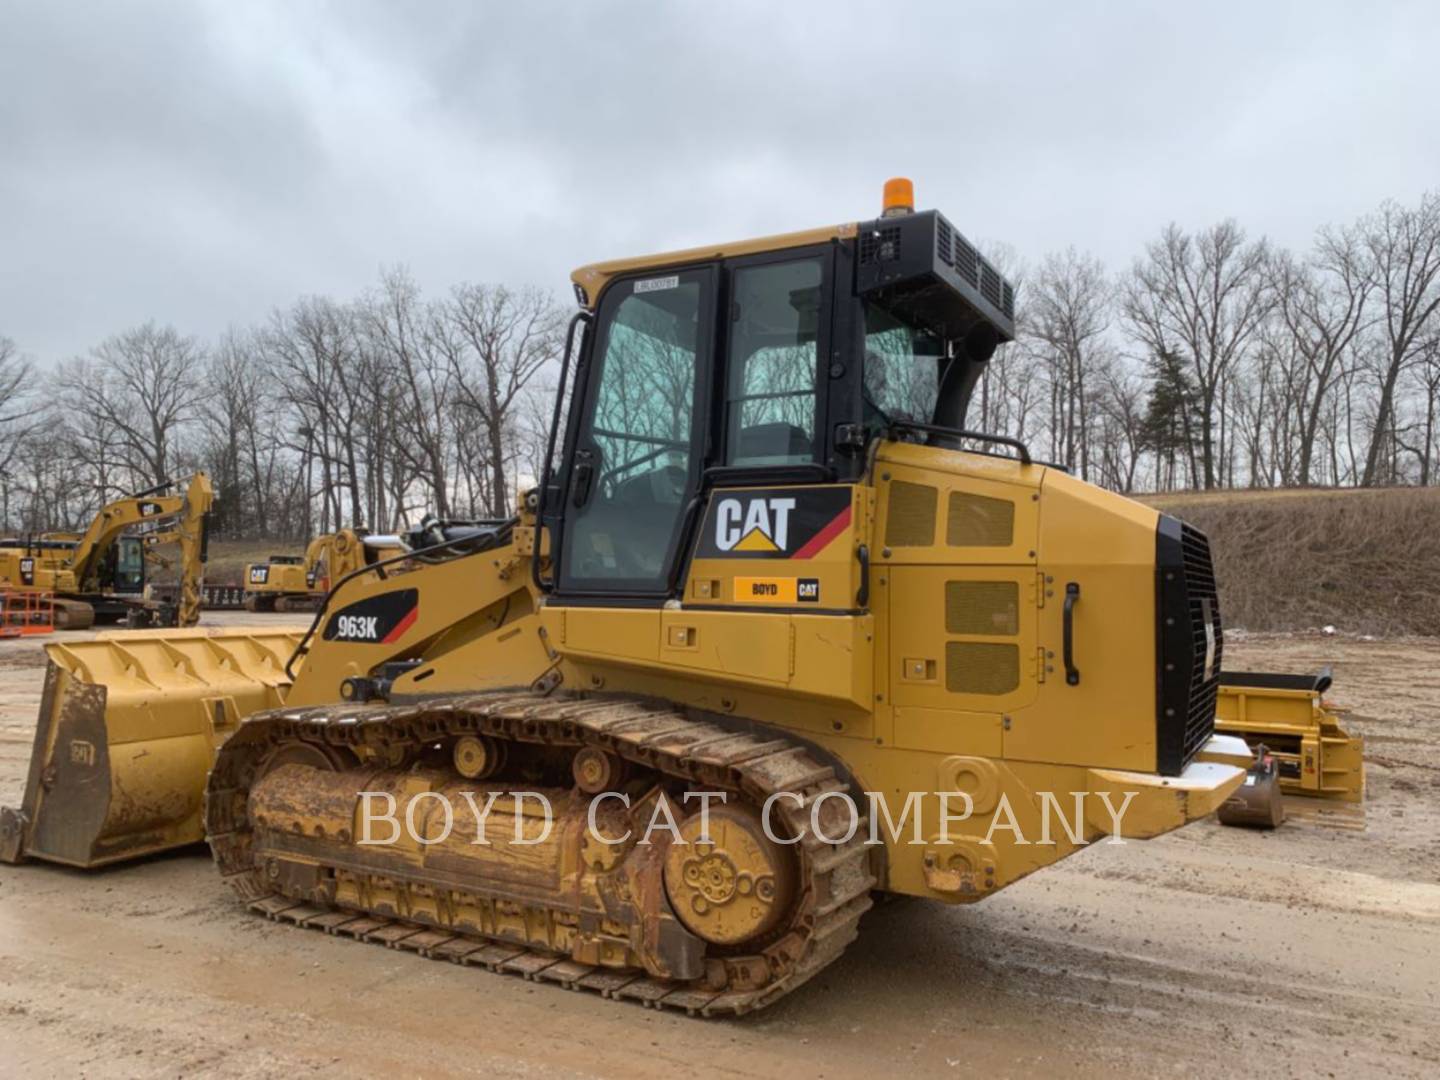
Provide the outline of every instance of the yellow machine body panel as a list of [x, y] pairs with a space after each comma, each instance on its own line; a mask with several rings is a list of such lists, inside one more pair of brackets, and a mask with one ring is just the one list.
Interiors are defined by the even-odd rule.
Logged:
[[29, 551], [21, 547], [0, 547], [0, 590], [72, 593], [78, 591], [75, 574], [67, 567], [65, 558], [55, 552]]
[[288, 594], [306, 594], [312, 591], [304, 563], [283, 561], [272, 558], [264, 563], [247, 564], [244, 575], [246, 593], [283, 595]]
[[[540, 617], [562, 662], [563, 685], [654, 696], [804, 734], [841, 760], [867, 792], [884, 792], [897, 819], [911, 792], [925, 792], [897, 841], [887, 844], [885, 889], [952, 901], [973, 901], [1113, 830], [1100, 795], [1127, 805], [1124, 836], [1153, 836], [1213, 811], [1241, 781], [1244, 769], [1235, 763], [1197, 761], [1185, 778], [1155, 776], [1155, 626], [1132, 611], [1154, 611], [1156, 512], [1042, 466], [903, 443], [883, 443], [872, 466], [874, 485], [788, 490], [791, 528], [813, 501], [818, 530], [773, 541], [775, 515], [753, 508], [782, 496], [773, 490], [716, 491], [691, 557], [678, 610], [543, 606]], [[1067, 685], [1061, 661], [1064, 583], [1078, 578], [1086, 584], [1074, 622], [1079, 685]], [[950, 826], [954, 844], [909, 843], [941, 836], [941, 792], [970, 795], [974, 812], [964, 826]], [[1078, 836], [1068, 839], [1055, 806], [1044, 808], [1039, 792], [1089, 792], [1078, 820], [1070, 802], [1062, 809]], [[755, 582], [777, 587], [780, 595], [751, 598]], [[797, 598], [800, 582], [819, 591], [813, 602]], [[868, 610], [856, 606], [863, 579], [868, 579]], [[1043, 830], [1055, 845], [1025, 843]]]

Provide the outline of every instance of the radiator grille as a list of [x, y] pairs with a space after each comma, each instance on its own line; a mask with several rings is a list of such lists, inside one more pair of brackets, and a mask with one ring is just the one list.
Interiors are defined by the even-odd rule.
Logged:
[[963, 547], [1008, 547], [1013, 543], [1014, 521], [1014, 505], [1011, 501], [961, 492], [952, 492], [949, 497], [947, 511], [947, 545]]
[[1163, 514], [1157, 534], [1157, 770], [1170, 775], [1178, 774], [1212, 736], [1223, 655], [1223, 633], [1210, 548], [1204, 533]]
[[1223, 634], [1219, 618], [1218, 593], [1208, 538], [1198, 530], [1187, 525], [1181, 527], [1191, 651], [1193, 658], [1184, 733], [1184, 747], [1187, 760], [1208, 740], [1213, 732], [1223, 648]]
[[1002, 306], [1001, 285], [1001, 277], [992, 265], [983, 259], [980, 259], [980, 287], [983, 297], [999, 310]]
[[937, 488], [896, 480], [890, 486], [885, 542], [890, 547], [928, 546], [934, 543], [938, 496]]
[[953, 265], [957, 273], [973, 287], [978, 287], [978, 254], [975, 248], [962, 236], [957, 233], [954, 238], [955, 248]]
[[947, 642], [946, 647], [946, 689], [954, 693], [997, 695], [1013, 692], [1019, 686], [1019, 646], [999, 643], [963, 642]]

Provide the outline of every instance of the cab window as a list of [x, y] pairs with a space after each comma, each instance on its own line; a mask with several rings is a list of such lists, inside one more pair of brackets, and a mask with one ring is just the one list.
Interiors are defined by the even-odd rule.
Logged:
[[866, 423], [873, 427], [883, 427], [891, 420], [907, 420], [928, 424], [934, 415], [944, 354], [943, 341], [924, 329], [913, 327], [874, 305], [867, 305], [865, 327], [865, 359], [863, 381]]
[[823, 272], [821, 258], [806, 259], [741, 267], [732, 272], [729, 345], [726, 378], [726, 465], [777, 465], [809, 462], [816, 459], [816, 412], [817, 340]]
[[120, 537], [115, 544], [115, 569], [113, 585], [115, 591], [123, 593], [139, 592], [143, 590], [145, 573], [143, 541], [137, 537]]

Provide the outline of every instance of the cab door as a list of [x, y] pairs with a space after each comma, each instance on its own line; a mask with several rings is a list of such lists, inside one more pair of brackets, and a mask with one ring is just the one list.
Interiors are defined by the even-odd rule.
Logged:
[[557, 597], [628, 598], [657, 605], [672, 591], [688, 509], [698, 489], [703, 463], [713, 330], [716, 270], [706, 266], [617, 280], [607, 288], [600, 302], [568, 470]]

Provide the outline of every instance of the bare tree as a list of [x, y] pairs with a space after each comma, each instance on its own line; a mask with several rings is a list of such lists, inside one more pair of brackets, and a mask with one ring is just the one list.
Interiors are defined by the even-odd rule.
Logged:
[[365, 332], [378, 354], [376, 359], [393, 374], [403, 425], [403, 437], [395, 441], [395, 449], [408, 458], [413, 469], [426, 479], [435, 512], [442, 518], [451, 517], [449, 456], [453, 438], [451, 427], [453, 384], [460, 366], [456, 360], [464, 346], [440, 311], [424, 309], [417, 286], [404, 270], [398, 268], [384, 273], [380, 291], [366, 300], [362, 307]]
[[93, 350], [93, 363], [67, 367], [61, 385], [73, 412], [113, 428], [128, 468], [151, 483], [168, 481], [184, 428], [198, 417], [202, 396], [200, 372], [205, 350], [194, 338], [183, 337], [172, 327], [158, 327], [152, 322], [113, 336]]
[[1366, 487], [1378, 481], [1387, 443], [1393, 443], [1396, 388], [1403, 370], [1414, 358], [1440, 306], [1440, 192], [1427, 193], [1413, 210], [1389, 200], [1360, 225], [1373, 266], [1387, 348], [1379, 373], [1380, 393], [1373, 421], [1362, 482]]
[[0, 527], [5, 527], [10, 521], [11, 466], [21, 449], [21, 442], [34, 425], [32, 406], [37, 389], [33, 364], [21, 354], [14, 341], [0, 335]]
[[207, 396], [202, 407], [203, 435], [200, 448], [221, 496], [215, 511], [215, 526], [229, 535], [278, 536], [303, 540], [307, 533], [308, 511], [299, 513], [294, 501], [297, 472], [275, 430], [284, 426], [284, 408], [276, 392], [276, 378], [270, 359], [253, 333], [231, 330], [224, 333], [211, 352], [206, 369]]
[[1412, 423], [1403, 430], [1397, 423], [1397, 443], [1414, 455], [1419, 466], [1419, 483], [1423, 486], [1430, 484], [1435, 474], [1434, 463], [1437, 450], [1437, 423], [1440, 419], [1440, 330], [1426, 337], [1416, 349], [1417, 359], [1412, 366], [1414, 386], [1418, 392]]
[[1278, 317], [1304, 364], [1303, 378], [1291, 383], [1292, 396], [1284, 403], [1299, 416], [1298, 449], [1299, 458], [1295, 480], [1302, 486], [1310, 484], [1316, 439], [1325, 402], [1333, 391], [1345, 355], [1366, 324], [1366, 304], [1373, 287], [1372, 268], [1358, 233], [1352, 229], [1321, 229], [1314, 254], [1304, 262], [1284, 252], [1273, 256], [1271, 270]]
[[458, 402], [481, 418], [488, 445], [487, 457], [491, 471], [488, 512], [495, 516], [507, 515], [509, 491], [506, 472], [507, 435], [513, 422], [513, 412], [524, 388], [558, 353], [563, 325], [562, 313], [549, 293], [529, 288], [513, 290], [501, 285], [469, 284], [456, 287], [448, 305], [448, 319], [470, 350], [466, 358], [455, 357], [453, 371]]
[[1243, 230], [1232, 220], [1208, 228], [1192, 238], [1172, 223], [1136, 264], [1122, 288], [1122, 310], [1133, 334], [1155, 356], [1185, 353], [1199, 400], [1198, 415], [1203, 483], [1207, 489], [1217, 486], [1223, 454], [1222, 400], [1225, 383], [1269, 311], [1272, 293], [1265, 269], [1269, 250], [1263, 240], [1247, 245]]
[[1052, 453], [1069, 468], [1079, 467], [1081, 477], [1089, 479], [1090, 463], [1088, 381], [1111, 319], [1111, 286], [1102, 263], [1092, 256], [1080, 254], [1071, 248], [1062, 253], [1049, 255], [1042, 264], [1027, 297], [1025, 328], [1046, 362], [1051, 376]]
[[1100, 441], [1104, 471], [1102, 482], [1127, 494], [1133, 491], [1145, 444], [1146, 388], [1143, 380], [1137, 372], [1120, 363], [1108, 363], [1097, 371], [1099, 388], [1096, 398], [1103, 421]]
[[[312, 297], [297, 302], [288, 311], [276, 313], [264, 338], [266, 349], [274, 359], [287, 403], [294, 409], [294, 431], [277, 432], [300, 457], [307, 476], [314, 463], [319, 465], [320, 532], [345, 524], [361, 524], [364, 519], [361, 429], [368, 409], [371, 387], [367, 387], [355, 331], [355, 313], [351, 308], [324, 297]], [[348, 514], [340, 496], [348, 494]]]

